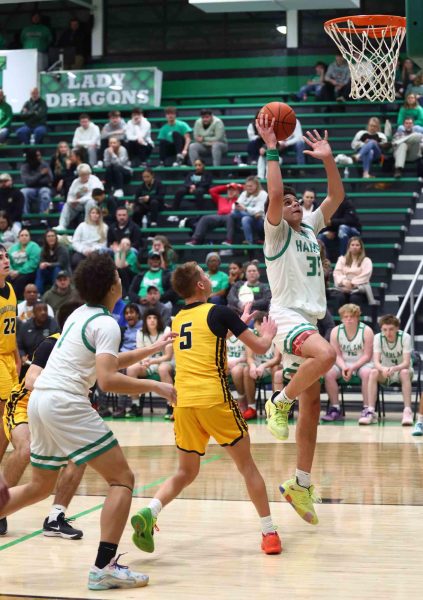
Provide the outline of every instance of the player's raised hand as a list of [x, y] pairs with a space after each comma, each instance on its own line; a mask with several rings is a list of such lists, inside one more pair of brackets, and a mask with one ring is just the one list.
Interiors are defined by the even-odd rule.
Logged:
[[332, 156], [332, 151], [328, 141], [328, 133], [326, 129], [324, 133], [324, 137], [323, 139], [317, 130], [313, 130], [313, 132], [307, 131], [305, 136], [303, 136], [303, 140], [312, 150], [304, 150], [303, 153], [311, 156], [316, 159], [323, 160]]
[[244, 305], [243, 310], [243, 312], [240, 318], [244, 323], [248, 325], [257, 315], [259, 311], [255, 310], [251, 312], [250, 313], [253, 302], [248, 302]]
[[273, 148], [276, 149], [277, 147], [277, 141], [276, 137], [273, 126], [274, 128], [275, 119], [270, 120], [267, 114], [260, 113], [257, 118], [255, 122], [257, 130], [260, 136], [266, 144], [269, 149]]
[[268, 336], [272, 338], [276, 335], [277, 331], [277, 325], [275, 321], [270, 317], [264, 317], [261, 327], [261, 337]]

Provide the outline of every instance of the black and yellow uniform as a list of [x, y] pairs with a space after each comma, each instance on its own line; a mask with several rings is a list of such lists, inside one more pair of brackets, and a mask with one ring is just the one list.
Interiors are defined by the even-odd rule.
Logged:
[[15, 351], [17, 346], [16, 337], [17, 309], [17, 302], [15, 293], [11, 284], [6, 282], [4, 287], [0, 288], [0, 401], [6, 401], [11, 391], [12, 387], [18, 383], [18, 377], [16, 368]]
[[175, 385], [177, 393], [177, 405], [174, 411], [176, 444], [179, 449], [203, 455], [211, 435], [222, 446], [233, 445], [247, 434], [247, 425], [242, 417], [237, 404], [232, 397], [229, 387], [227, 376], [226, 337], [230, 330], [237, 338], [248, 328], [235, 313], [227, 307], [198, 302], [186, 306], [177, 314], [172, 323], [172, 331], [179, 335], [173, 343], [176, 367]]
[[[13, 387], [5, 406], [3, 417], [3, 423], [5, 434], [9, 441], [11, 440], [11, 431], [18, 425], [24, 423], [28, 423], [28, 416], [27, 412], [29, 397], [31, 392], [25, 388], [25, 380]], [[56, 333], [48, 337], [40, 343], [35, 352], [31, 364], [44, 368], [51, 353], [61, 334]]]

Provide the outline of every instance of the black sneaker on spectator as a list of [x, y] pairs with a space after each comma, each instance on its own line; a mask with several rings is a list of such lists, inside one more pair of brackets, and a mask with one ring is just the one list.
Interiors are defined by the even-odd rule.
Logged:
[[105, 407], [101, 408], [99, 408], [98, 412], [100, 416], [101, 417], [103, 418], [112, 416], [112, 412], [109, 408]]
[[7, 524], [7, 520], [6, 518], [2, 518], [1, 520], [0, 518], [0, 535], [2, 535], [3, 536], [7, 534], [8, 525]]
[[65, 539], [81, 539], [83, 536], [83, 531], [76, 529], [70, 525], [69, 519], [66, 519], [64, 513], [60, 512], [56, 520], [48, 522], [48, 517], [44, 520], [43, 529], [43, 535], [49, 537], [61, 537]]

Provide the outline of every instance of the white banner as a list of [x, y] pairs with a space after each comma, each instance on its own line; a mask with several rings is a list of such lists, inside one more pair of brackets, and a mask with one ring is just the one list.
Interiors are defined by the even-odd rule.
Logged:
[[20, 113], [23, 105], [29, 98], [31, 90], [38, 85], [38, 71], [37, 67], [38, 61], [38, 50], [0, 50], [0, 86], [3, 90], [6, 96], [6, 100], [12, 107], [14, 114]]

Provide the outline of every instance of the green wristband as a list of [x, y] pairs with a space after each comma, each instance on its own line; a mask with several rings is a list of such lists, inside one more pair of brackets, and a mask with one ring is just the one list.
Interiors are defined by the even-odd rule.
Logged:
[[266, 157], [267, 161], [278, 161], [279, 163], [279, 153], [277, 149], [270, 149], [266, 150]]

